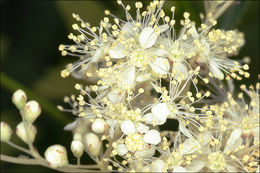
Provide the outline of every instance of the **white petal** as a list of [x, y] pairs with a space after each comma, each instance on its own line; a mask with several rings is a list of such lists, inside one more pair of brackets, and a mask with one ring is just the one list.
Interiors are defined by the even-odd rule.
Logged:
[[147, 27], [143, 29], [139, 36], [139, 42], [143, 49], [144, 47], [144, 49], [152, 47], [155, 43], [157, 39], [158, 35], [155, 33], [153, 28], [151, 27]]
[[226, 144], [224, 151], [228, 150], [232, 151], [237, 148], [240, 144], [241, 142], [242, 137], [241, 139], [242, 130], [240, 129], [236, 129], [234, 130], [233, 130]]
[[[235, 166], [228, 164], [226, 166], [227, 172], [238, 172], [237, 168]], [[256, 173], [257, 173], [257, 172], [256, 171]]]
[[153, 129], [149, 131], [144, 135], [144, 138], [143, 136], [144, 142], [145, 142], [149, 144], [153, 144], [155, 145], [159, 144], [161, 140], [160, 134], [157, 130], [153, 130]]
[[188, 172], [186, 168], [179, 166], [176, 167], [175, 166], [172, 172]]
[[206, 162], [201, 160], [196, 160], [196, 159], [192, 161], [191, 164], [186, 167], [187, 169], [188, 170], [194, 172], [200, 172], [202, 168], [204, 168], [206, 166]]
[[223, 73], [219, 68], [217, 64], [213, 61], [209, 61], [209, 64], [210, 70], [214, 76], [215, 77], [221, 80], [225, 79], [224, 78], [224, 74]]
[[123, 99], [123, 95], [117, 91], [115, 90], [110, 91], [107, 95], [107, 96], [109, 100], [112, 104], [120, 103]]
[[191, 138], [192, 138], [192, 136], [188, 129], [187, 128], [183, 126], [182, 122], [179, 121], [179, 131], [183, 133], [186, 137]]
[[156, 60], [154, 62], [150, 63], [150, 65], [153, 71], [157, 73], [162, 75], [166, 75], [168, 73], [170, 66], [168, 60], [165, 58], [156, 58]]
[[198, 141], [196, 140], [193, 141], [192, 139], [186, 139], [183, 144], [183, 147], [180, 152], [182, 154], [189, 154], [193, 153], [199, 149], [200, 149], [200, 145]]
[[64, 130], [69, 131], [71, 131], [75, 128], [77, 124], [77, 120], [76, 120], [71, 123], [67, 124], [64, 128]]
[[111, 58], [118, 59], [125, 57], [124, 51], [125, 51], [124, 47], [122, 46], [117, 45], [111, 49], [109, 49], [109, 54]]
[[162, 33], [169, 29], [169, 25], [167, 24], [163, 24], [165, 25], [161, 25], [159, 26], [160, 32], [161, 33]]
[[122, 121], [120, 126], [123, 133], [126, 135], [132, 134], [136, 132], [136, 129], [134, 123], [130, 120], [126, 120]]
[[157, 121], [156, 120], [152, 113], [148, 113], [144, 115], [145, 121], [145, 122], [149, 124], [153, 124], [153, 121]]
[[[166, 167], [164, 165], [164, 161], [160, 159], [159, 159], [155, 161], [151, 164], [151, 170], [149, 171], [156, 172], [163, 172], [163, 168]], [[164, 171], [166, 171], [165, 169]]]
[[189, 74], [187, 68], [183, 63], [179, 62], [175, 62], [173, 65], [173, 72], [175, 73], [174, 78], [177, 80], [180, 76], [184, 77], [181, 79], [186, 80], [188, 78]]
[[140, 123], [137, 128], [137, 132], [143, 133], [147, 133], [149, 131], [149, 127], [145, 125], [142, 123]]
[[[255, 136], [254, 139], [255, 141], [259, 141], [259, 127], [257, 127], [252, 130]], [[259, 111], [259, 110], [258, 109], [258, 111]], [[258, 120], [258, 122], [259, 122], [259, 121]]]
[[212, 137], [212, 136], [209, 132], [205, 132], [201, 134], [202, 136], [202, 141], [201, 145], [203, 146], [207, 144], [211, 141]]
[[136, 158], [137, 156], [141, 158], [146, 159], [153, 157], [155, 153], [155, 149], [156, 149], [154, 145], [153, 146], [152, 144], [150, 149], [145, 149], [141, 151], [136, 151], [135, 154]]
[[159, 56], [162, 57], [167, 55], [169, 53], [164, 49], [154, 48], [150, 48], [152, 49], [149, 49], [149, 52], [153, 55]]
[[130, 68], [125, 70], [126, 71], [123, 71], [121, 75], [122, 83], [123, 85], [127, 85], [128, 87], [133, 88], [135, 84], [134, 81], [135, 83], [135, 68], [134, 66]]
[[136, 25], [132, 22], [129, 22], [125, 23], [125, 24], [122, 29], [122, 31], [123, 31], [127, 32], [125, 34], [125, 36], [130, 36], [134, 35], [134, 30], [133, 29], [135, 26]]
[[118, 144], [116, 150], [117, 148], [117, 153], [120, 155], [125, 155], [128, 151], [128, 150], [125, 144]]
[[158, 125], [164, 124], [166, 122], [167, 118], [170, 113], [170, 112], [166, 103], [159, 103], [155, 105], [154, 105], [151, 110], [151, 111], [153, 115], [156, 119]]
[[136, 76], [136, 77], [135, 81], [140, 83], [145, 81], [151, 78], [151, 74], [149, 73], [145, 74], [144, 74]]

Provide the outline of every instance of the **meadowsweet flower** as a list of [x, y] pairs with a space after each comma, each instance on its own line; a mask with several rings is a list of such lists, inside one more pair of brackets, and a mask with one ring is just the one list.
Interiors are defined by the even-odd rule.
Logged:
[[[140, 123], [137, 128], [136, 128], [134, 123], [130, 120], [126, 120], [122, 122], [120, 126], [122, 131], [126, 136], [124, 140], [125, 142], [123, 143], [126, 143], [121, 145], [118, 147], [123, 148], [123, 151], [126, 151], [126, 149], [132, 152], [136, 152], [144, 150], [147, 148], [150, 149], [150, 146], [147, 144], [155, 145], [159, 144], [161, 141], [160, 133], [156, 130], [153, 129], [149, 130], [149, 127], [144, 125]], [[140, 152], [136, 155], [142, 155], [146, 153], [140, 153]], [[151, 153], [153, 153], [152, 150]]]

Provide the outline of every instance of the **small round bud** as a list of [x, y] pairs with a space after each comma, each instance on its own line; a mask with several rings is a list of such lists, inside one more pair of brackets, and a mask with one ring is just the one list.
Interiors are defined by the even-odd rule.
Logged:
[[82, 142], [78, 140], [73, 140], [71, 144], [71, 150], [74, 156], [78, 158], [82, 156], [84, 150], [84, 146]]
[[84, 137], [85, 151], [88, 152], [94, 156], [97, 156], [99, 154], [101, 146], [101, 142], [99, 138], [96, 134], [89, 132], [90, 133], [86, 133]]
[[48, 147], [44, 154], [45, 158], [51, 167], [55, 168], [60, 167], [66, 166], [68, 164], [67, 153], [66, 148], [61, 145], [55, 144], [57, 145], [53, 145], [49, 147]]
[[95, 120], [92, 124], [92, 131], [96, 133], [103, 133], [105, 131], [106, 127], [106, 122], [102, 119], [99, 118], [95, 119]]
[[13, 93], [12, 100], [12, 101], [18, 109], [20, 109], [24, 108], [25, 105], [27, 100], [27, 97], [24, 91], [20, 89], [17, 90], [17, 91]]
[[12, 133], [12, 130], [9, 125], [5, 122], [1, 122], [1, 136], [0, 137], [1, 141], [9, 141], [11, 137]]
[[37, 118], [40, 114], [41, 112], [41, 108], [38, 102], [33, 100], [28, 102], [27, 102], [25, 106], [24, 115], [25, 120], [28, 122], [33, 123]]
[[25, 127], [24, 122], [20, 122], [17, 126], [16, 128], [16, 132], [17, 136], [21, 139], [26, 143], [28, 143], [28, 141], [29, 139], [29, 142], [33, 142], [35, 138], [37, 131], [36, 127], [34, 125], [30, 124], [28, 126], [28, 137], [27, 139], [26, 131]]

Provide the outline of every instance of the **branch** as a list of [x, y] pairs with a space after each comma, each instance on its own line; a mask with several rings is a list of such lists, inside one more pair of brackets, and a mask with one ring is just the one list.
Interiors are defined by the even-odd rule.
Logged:
[[50, 167], [47, 162], [48, 161], [45, 161], [34, 159], [20, 158], [9, 156], [2, 154], [0, 156], [0, 160], [5, 161], [3, 162], [8, 162], [17, 164], [30, 165], [40, 165], [46, 167], [50, 169], [53, 169], [62, 172], [101, 172], [98, 170], [94, 170], [80, 169], [74, 168], [74, 165], [69, 165], [65, 167], [57, 168]]

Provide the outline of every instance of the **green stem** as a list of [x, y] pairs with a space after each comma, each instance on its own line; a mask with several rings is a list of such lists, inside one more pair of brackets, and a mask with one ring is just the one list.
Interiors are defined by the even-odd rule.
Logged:
[[11, 92], [14, 92], [18, 89], [23, 89], [21, 90], [25, 91], [29, 98], [30, 98], [34, 99], [38, 101], [42, 108], [48, 115], [52, 116], [53, 119], [57, 121], [65, 124], [71, 121], [71, 119], [63, 114], [57, 110], [56, 106], [55, 106], [47, 100], [43, 98], [44, 97], [38, 95], [33, 91], [27, 88], [13, 79], [2, 72], [1, 73], [1, 86]]

